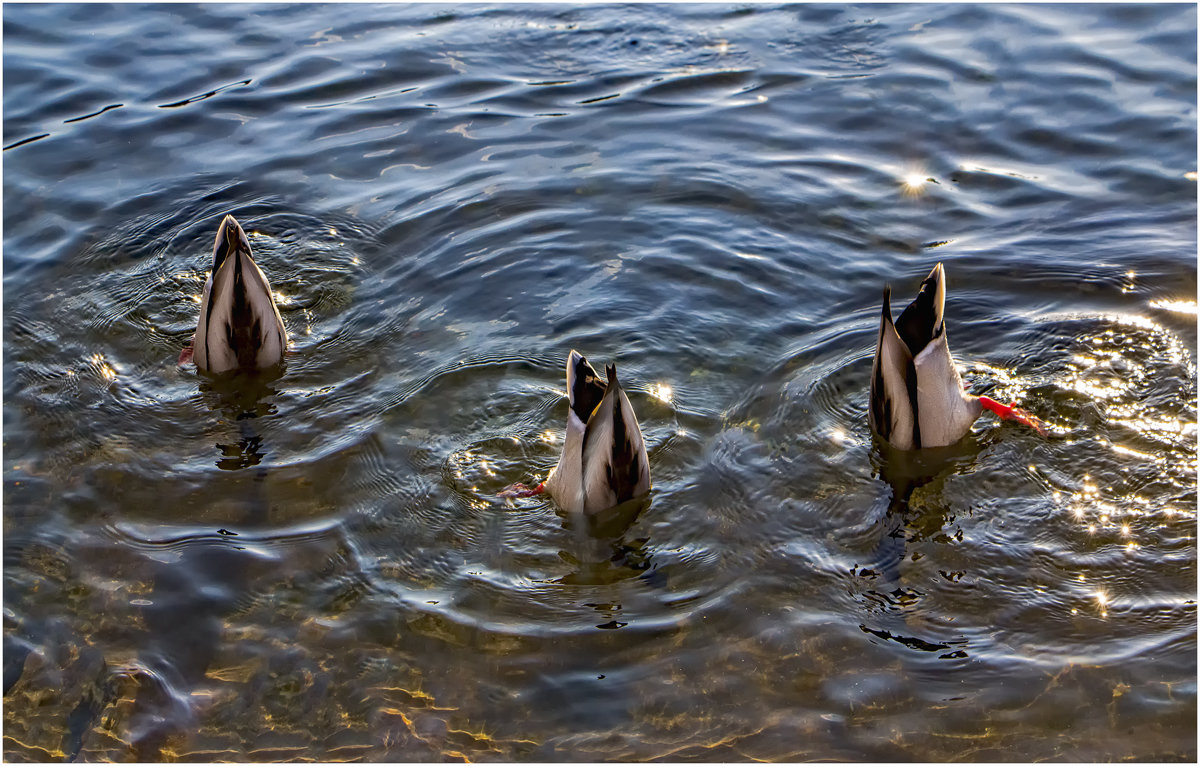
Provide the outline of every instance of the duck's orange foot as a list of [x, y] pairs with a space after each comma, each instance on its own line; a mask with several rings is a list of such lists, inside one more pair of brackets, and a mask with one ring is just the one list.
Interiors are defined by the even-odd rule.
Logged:
[[1002, 404], [986, 396], [980, 396], [979, 401], [984, 408], [994, 413], [1001, 418], [1016, 421], [1034, 429], [1042, 436], [1047, 436], [1047, 425], [1035, 416], [1015, 406]]
[[182, 366], [188, 363], [192, 362], [194, 350], [192, 343], [190, 342], [182, 349], [177, 362], [178, 366]]
[[499, 492], [497, 496], [506, 498], [519, 497], [524, 498], [538, 495], [546, 491], [544, 482], [531, 488], [521, 483], [516, 483], [509, 486]]

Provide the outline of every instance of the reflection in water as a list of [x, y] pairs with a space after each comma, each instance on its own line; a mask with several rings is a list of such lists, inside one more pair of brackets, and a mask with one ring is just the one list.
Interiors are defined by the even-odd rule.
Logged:
[[[262, 439], [255, 429], [254, 419], [275, 414], [277, 409], [272, 399], [278, 393], [273, 384], [279, 375], [263, 375], [256, 374], [216, 377], [205, 377], [199, 387], [210, 408], [215, 412], [223, 413], [227, 420], [238, 425], [239, 438], [236, 444], [215, 444], [223, 457], [216, 462], [217, 467], [223, 470], [237, 470], [259, 465], [266, 456]], [[266, 477], [265, 468], [255, 476], [261, 481]]]
[[202, 376], [199, 383], [199, 389], [208, 407], [214, 412], [224, 413], [230, 420], [242, 420], [270, 415], [278, 410], [271, 400], [278, 392], [274, 384], [278, 379], [278, 375], [257, 375], [216, 376]]
[[255, 466], [259, 464], [266, 455], [261, 449], [262, 445], [262, 438], [245, 428], [242, 437], [236, 445], [216, 444], [225, 457], [217, 461], [217, 467], [226, 470], [236, 470]]
[[[4, 346], [5, 760], [567, 760], [1195, 760], [1195, 179], [1195, 29], [1192, 5], [1048, 6], [817, 6], [470, 7], [360, 6], [346, 19], [317, 6], [6, 4], [6, 144], [47, 132], [53, 136], [5, 151]], [[1055, 424], [1053, 438], [982, 420], [965, 455], [923, 473], [874, 455], [865, 416], [881, 274], [923, 275], [933, 247], [952, 269], [964, 377], [975, 393], [1022, 400]], [[599, 346], [619, 348], [655, 467], [654, 503], [632, 520], [590, 530], [541, 503], [499, 504], [498, 488], [551, 469], [561, 449], [561, 355]], [[195, 323], [216, 215], [245, 215], [296, 346], [284, 386], [238, 402], [173, 363]], [[133, 82], [146, 83], [142, 100], [75, 123], [116, 99]]]
[[586, 530], [587, 535], [592, 539], [600, 541], [611, 540], [618, 540], [650, 505], [650, 495], [629, 500], [607, 509], [592, 514], [564, 514], [564, 525], [569, 529]]
[[871, 453], [871, 460], [880, 478], [888, 484], [892, 491], [888, 511], [903, 513], [907, 511], [914, 491], [948, 471], [963, 471], [969, 469], [980, 451], [977, 438], [971, 433], [962, 439], [945, 447], [914, 450], [898, 450], [877, 439], [873, 440], [876, 449]]
[[[146, 645], [156, 647], [139, 659], [158, 684], [140, 684], [131, 723], [132, 741], [139, 759], [161, 759], [163, 749], [170, 740], [179, 738], [194, 730], [194, 718], [189, 695], [203, 681], [221, 643], [223, 614], [231, 610], [246, 590], [247, 554], [231, 539], [208, 539], [184, 544], [177, 560], [162, 565], [151, 576], [150, 604], [142, 608], [142, 616], [148, 635]], [[145, 719], [141, 726], [134, 724], [139, 719]]]
[[[272, 384], [278, 375], [204, 377], [198, 387], [210, 407], [238, 427], [240, 439], [236, 445], [216, 444], [224, 456], [215, 463], [221, 470], [236, 471], [258, 466], [247, 496], [240, 499], [244, 514], [231, 530], [225, 528], [175, 539], [169, 543], [176, 555], [162, 557], [149, 575], [150, 593], [140, 601], [140, 615], [147, 634], [144, 645], [153, 648], [140, 654], [137, 664], [122, 670], [135, 687], [128, 725], [131, 754], [138, 760], [162, 760], [169, 750], [180, 751], [197, 726], [191, 695], [204, 681], [222, 642], [224, 618], [249, 591], [249, 568], [255, 555], [238, 542], [239, 532], [265, 525], [269, 518], [269, 499], [266, 494], [267, 466], [260, 466], [267, 452], [255, 427], [257, 419], [276, 413], [271, 399], [277, 392]], [[117, 686], [112, 680], [104, 685], [109, 696], [97, 699], [87, 697], [79, 704], [79, 737], [72, 728], [72, 758], [77, 754], [93, 718], [111, 702]]]
[[935, 179], [929, 177], [928, 173], [918, 169], [915, 169], [905, 174], [902, 181], [902, 188], [905, 195], [912, 197], [916, 197], [920, 196], [924, 193], [926, 184], [930, 182], [937, 183]]
[[969, 434], [961, 440], [945, 447], [916, 450], [898, 450], [875, 438], [871, 458], [880, 478], [890, 486], [891, 494], [882, 529], [888, 530], [882, 535], [874, 560], [884, 573], [884, 582], [892, 582], [899, 578], [899, 564], [905, 557], [904, 541], [918, 541], [937, 535], [953, 518], [948, 511], [925, 506], [911, 507], [912, 497], [918, 489], [947, 474], [970, 472], [980, 451], [976, 436]]
[[[556, 580], [558, 584], [574, 586], [594, 586], [613, 585], [634, 576], [657, 588], [662, 584], [647, 548], [649, 537], [626, 540], [625, 534], [641, 514], [651, 506], [650, 496], [630, 500], [595, 514], [561, 514], [566, 529], [573, 532], [572, 539], [576, 544], [572, 551], [560, 551], [559, 556], [573, 565], [574, 569]], [[595, 609], [603, 621], [595, 627], [602, 629], [618, 629], [630, 623], [617, 619], [623, 607], [620, 603], [603, 603], [587, 602], [582, 605]]]
[[[912, 500], [916, 491], [948, 474], [969, 472], [980, 450], [976, 437], [970, 434], [955, 443], [944, 447], [913, 450], [899, 450], [877, 438], [873, 438], [872, 462], [880, 476], [890, 487], [891, 497], [880, 524], [878, 542], [867, 563], [851, 570], [851, 574], [870, 582], [872, 587], [864, 593], [863, 603], [867, 615], [890, 626], [891, 630], [860, 625], [863, 632], [924, 652], [937, 652], [939, 659], [961, 659], [967, 657], [967, 639], [933, 642], [912, 635], [904, 616], [917, 612], [924, 594], [922, 587], [909, 584], [902, 569], [907, 556], [908, 544], [930, 539], [936, 542], [950, 542], [953, 538], [944, 530], [955, 522], [954, 512], [943, 504], [923, 502], [914, 507]], [[959, 571], [952, 574], [942, 573], [947, 579], [958, 580], [966, 573]], [[961, 528], [956, 535], [961, 539]]]
[[964, 639], [945, 643], [931, 642], [916, 637], [900, 635], [895, 635], [886, 630], [869, 628], [865, 625], [860, 625], [860, 629], [865, 633], [871, 634], [885, 640], [889, 640], [919, 651], [933, 653], [939, 653], [939, 659], [965, 659], [968, 655], [965, 649], [954, 649], [957, 645], [966, 646], [968, 642]]

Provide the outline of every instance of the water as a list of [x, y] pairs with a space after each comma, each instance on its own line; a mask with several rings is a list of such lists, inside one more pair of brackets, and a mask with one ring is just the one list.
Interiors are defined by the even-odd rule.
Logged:
[[[4, 12], [4, 757], [9, 760], [539, 759], [1195, 760], [1196, 756], [1196, 9], [1191, 6], [188, 6], [6, 5]], [[883, 455], [866, 428], [867, 389], [882, 286], [891, 281], [901, 307], [937, 260], [947, 265], [949, 337], [970, 390], [1021, 403], [1052, 425], [1050, 436], [985, 417], [962, 445], [914, 463]], [[562, 370], [570, 348], [619, 366], [647, 440], [655, 488], [648, 502], [586, 527], [539, 498], [504, 503], [495, 494], [511, 482], [539, 480], [555, 464], [567, 411]], [[228, 212], [242, 221], [276, 290], [294, 348], [284, 377], [255, 392], [226, 392], [174, 363], [193, 331], [216, 224]]]

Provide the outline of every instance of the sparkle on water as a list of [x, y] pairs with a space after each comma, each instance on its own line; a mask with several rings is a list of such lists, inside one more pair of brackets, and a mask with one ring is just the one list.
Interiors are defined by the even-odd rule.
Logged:
[[[1196, 761], [1196, 8], [1182, 4], [778, 6], [669, 5], [357, 6], [185, 4], [5, 4], [5, 499], [4, 757], [6, 761], [611, 761]], [[947, 265], [946, 331], [969, 392], [1016, 403], [1051, 424], [1046, 435], [987, 414], [946, 451], [896, 455], [871, 438], [866, 410], [882, 288], [891, 283], [897, 317], [935, 261]], [[547, 496], [500, 500], [504, 486], [542, 481], [559, 459], [567, 413], [562, 366], [570, 348], [618, 365], [647, 443], [654, 488], [648, 499], [586, 521], [565, 516]], [[290, 333], [287, 372], [246, 391], [175, 363], [194, 330], [217, 224], [230, 213], [244, 226]]]

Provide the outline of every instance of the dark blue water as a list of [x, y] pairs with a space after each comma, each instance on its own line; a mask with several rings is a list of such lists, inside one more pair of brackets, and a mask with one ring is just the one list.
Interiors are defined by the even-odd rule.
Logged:
[[[1188, 5], [612, 6], [8, 5], [4, 15], [4, 757], [9, 760], [749, 760], [1194, 760], [1196, 756], [1196, 7]], [[903, 462], [873, 445], [865, 415], [882, 285], [902, 307], [936, 261], [947, 267], [949, 338], [970, 391], [1019, 402], [1051, 425], [1048, 436], [988, 417], [947, 454]], [[567, 410], [562, 368], [570, 348], [619, 366], [646, 438], [655, 488], [648, 502], [588, 527], [540, 499], [499, 501], [500, 488], [541, 478], [556, 462]], [[192, 334], [217, 223], [227, 212], [241, 221], [274, 288], [293, 348], [284, 377], [236, 396], [175, 363]]]

